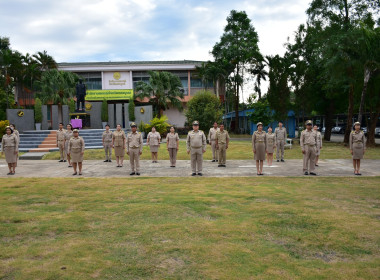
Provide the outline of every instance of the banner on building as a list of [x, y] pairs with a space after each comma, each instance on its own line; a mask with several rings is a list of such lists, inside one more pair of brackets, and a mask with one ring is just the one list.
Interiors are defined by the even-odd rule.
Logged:
[[87, 101], [95, 101], [112, 100], [129, 100], [133, 99], [133, 89], [124, 89], [120, 90], [87, 90], [86, 96], [85, 99]]

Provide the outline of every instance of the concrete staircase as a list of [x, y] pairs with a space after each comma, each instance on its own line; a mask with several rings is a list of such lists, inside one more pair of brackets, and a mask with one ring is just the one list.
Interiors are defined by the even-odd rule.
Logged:
[[[58, 149], [56, 146], [56, 131], [48, 130], [42, 130], [38, 131], [26, 131], [20, 134], [19, 152], [46, 152], [57, 151]], [[86, 149], [98, 149], [103, 148], [102, 143], [102, 137], [103, 129], [81, 129], [79, 135], [84, 138]], [[126, 133], [130, 130], [124, 129], [125, 133]]]

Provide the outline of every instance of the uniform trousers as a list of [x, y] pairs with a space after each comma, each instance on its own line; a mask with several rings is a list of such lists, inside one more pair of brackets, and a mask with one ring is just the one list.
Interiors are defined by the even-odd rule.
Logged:
[[104, 142], [105, 158], [107, 160], [111, 160], [112, 158], [112, 142]]
[[224, 165], [226, 164], [226, 144], [222, 143], [224, 144], [218, 144], [218, 154], [219, 164]]
[[58, 142], [58, 146], [60, 153], [60, 160], [66, 160], [66, 154], [64, 142], [63, 140], [59, 140]]
[[171, 166], [175, 166], [176, 165], [177, 149], [178, 148], [168, 148], [169, 153], [170, 161]]
[[277, 140], [276, 158], [278, 161], [280, 158], [280, 151], [281, 153], [281, 160], [285, 159], [284, 158], [284, 150], [285, 140]]
[[212, 152], [213, 158], [213, 160], [217, 160], [218, 158], [218, 152], [216, 148], [216, 141], [214, 140], [210, 140]]
[[203, 149], [202, 147], [200, 148], [191, 148], [191, 165], [192, 173], [201, 172], [202, 172], [203, 156]]
[[131, 168], [132, 172], [136, 172], [139, 173], [140, 171], [140, 149], [138, 148], [130, 148], [129, 151], [129, 155]]
[[305, 172], [309, 171], [310, 172], [314, 172], [315, 170], [316, 149], [315, 144], [314, 146], [306, 145], [304, 147], [305, 154], [303, 156], [303, 171]]

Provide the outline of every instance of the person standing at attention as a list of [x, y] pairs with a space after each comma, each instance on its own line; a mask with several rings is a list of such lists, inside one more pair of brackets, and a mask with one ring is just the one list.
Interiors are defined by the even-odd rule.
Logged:
[[131, 171], [130, 175], [140, 175], [140, 155], [142, 154], [143, 148], [143, 140], [141, 132], [137, 132], [137, 126], [135, 122], [131, 123], [131, 131], [127, 136], [127, 140], [126, 144], [127, 152], [130, 158]]
[[306, 130], [303, 130], [301, 134], [300, 141], [300, 145], [302, 150], [303, 156], [303, 169], [304, 175], [317, 175], [315, 172], [315, 163], [316, 151], [316, 147], [318, 144], [317, 136], [316, 132], [312, 130], [312, 122], [313, 121], [309, 120], [306, 123]]
[[104, 162], [113, 162], [111, 161], [112, 157], [112, 143], [113, 135], [111, 131], [110, 132], [110, 127], [107, 123], [105, 126], [105, 130], [102, 135], [102, 142], [105, 152], [105, 158]]
[[152, 127], [151, 132], [148, 133], [147, 140], [147, 145], [149, 145], [152, 159], [152, 163], [157, 163], [158, 155], [158, 150], [160, 146], [161, 137], [159, 132], [157, 132], [155, 127]]
[[320, 150], [322, 149], [322, 136], [318, 129], [318, 126], [316, 125], [314, 125], [313, 130], [316, 132], [317, 136], [317, 140], [316, 153], [315, 166], [319, 167], [318, 162], [320, 154]]
[[226, 151], [228, 148], [229, 144], [229, 140], [230, 138], [227, 130], [224, 130], [224, 124], [220, 124], [219, 129], [216, 134], [216, 147], [218, 154], [218, 167], [226, 167]]
[[210, 146], [211, 144], [212, 156], [212, 162], [217, 162], [218, 160], [218, 152], [216, 148], [216, 135], [217, 131], [219, 131], [217, 122], [214, 122], [213, 126], [209, 131], [207, 141], [208, 139]]
[[71, 158], [69, 154], [69, 144], [70, 140], [73, 136], [72, 124], [67, 124], [66, 128], [65, 137], [65, 142], [64, 142], [66, 157], [67, 155], [68, 166], [69, 168], [72, 167], [71, 160]]
[[13, 134], [13, 129], [9, 126], [7, 126], [5, 130], [6, 133], [2, 136], [1, 154], [5, 154], [5, 158], [8, 165], [9, 171], [10, 172], [6, 174], [8, 175], [14, 175], [17, 161], [18, 151], [18, 144], [19, 146], [18, 138], [17, 136]]
[[360, 122], [355, 122], [354, 125], [354, 130], [351, 132], [349, 140], [350, 149], [353, 161], [354, 173], [354, 174], [359, 176], [361, 175], [360, 170], [360, 162], [364, 155], [366, 147], [366, 138], [363, 131], [360, 130], [360, 126], [361, 126]]
[[170, 131], [167, 135], [166, 137], [167, 149], [169, 153], [170, 163], [171, 164], [170, 167], [175, 167], [176, 165], [176, 159], [177, 153], [179, 149], [179, 137], [177, 132], [176, 134], [174, 127], [172, 127], [174, 126], [170, 127]]
[[[281, 162], [284, 162], [284, 150], [285, 142], [287, 138], [287, 134], [286, 129], [281, 121], [278, 122], [278, 127], [276, 128], [274, 133], [276, 137], [276, 144], [277, 148], [276, 155], [277, 162], [279, 162], [281, 157]], [[280, 153], [281, 151], [281, 155], [280, 157]]]
[[205, 153], [207, 144], [206, 137], [203, 131], [199, 129], [199, 122], [194, 120], [193, 125], [193, 130], [188, 133], [187, 138], [186, 145], [187, 143], [187, 153], [190, 154], [191, 152], [191, 162], [192, 176], [196, 176], [197, 174], [202, 177], [203, 153]]
[[[73, 166], [74, 172], [72, 175], [78, 175], [76, 174], [82, 175], [82, 165], [85, 148], [85, 144], [83, 138], [79, 136], [79, 130], [74, 128], [73, 132], [73, 136], [70, 140], [69, 145], [69, 155], [70, 155]], [[79, 173], [77, 173], [77, 172], [77, 167], [78, 165]]]
[[267, 160], [268, 166], [272, 166], [273, 158], [274, 151], [276, 146], [276, 137], [274, 133], [272, 133], [272, 128], [270, 125], [268, 128], [268, 132], [266, 135], [267, 154]]
[[66, 157], [64, 141], [65, 143], [65, 135], [66, 131], [63, 128], [63, 123], [59, 123], [59, 128], [56, 133], [56, 137], [57, 147], [59, 148], [60, 154], [60, 158], [59, 162], [66, 162]]
[[125, 153], [126, 143], [126, 137], [124, 132], [121, 128], [121, 126], [122, 125], [118, 124], [117, 125], [116, 131], [113, 132], [112, 141], [112, 147], [114, 148], [116, 160], [117, 162], [117, 167], [122, 167]]
[[254, 155], [254, 159], [256, 160], [257, 175], [263, 175], [263, 164], [265, 160], [266, 148], [266, 134], [264, 130], [263, 132], [263, 125], [261, 122], [257, 123], [257, 130], [253, 133], [252, 138], [252, 146]]

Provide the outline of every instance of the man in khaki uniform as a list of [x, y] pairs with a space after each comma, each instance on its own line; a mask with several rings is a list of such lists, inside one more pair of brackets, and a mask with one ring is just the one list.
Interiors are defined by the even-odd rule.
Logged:
[[276, 139], [276, 147], [277, 145], [276, 154], [276, 158], [278, 163], [280, 160], [280, 150], [281, 152], [281, 162], [284, 162], [284, 149], [285, 143], [287, 136], [286, 128], [282, 126], [284, 125], [283, 124], [280, 120], [276, 129], [275, 127], [275, 132], [274, 132]]
[[199, 176], [202, 176], [202, 172], [203, 154], [206, 150], [207, 143], [206, 141], [206, 137], [203, 131], [199, 130], [199, 122], [194, 120], [193, 125], [193, 130], [188, 133], [186, 142], [187, 146], [187, 151], [188, 155], [191, 151], [191, 160], [192, 176], [193, 176], [197, 175], [197, 171]]
[[59, 148], [60, 154], [60, 158], [59, 162], [66, 162], [66, 158], [65, 145], [65, 136], [66, 130], [63, 129], [63, 123], [59, 123], [59, 130], [57, 130], [56, 137], [57, 147]]
[[105, 127], [106, 130], [103, 132], [102, 137], [102, 141], [105, 152], [105, 158], [104, 162], [111, 162], [112, 154], [112, 139], [113, 135], [111, 131], [110, 132], [110, 127], [107, 123]]
[[127, 136], [126, 144], [127, 154], [129, 155], [130, 159], [131, 171], [130, 175], [140, 175], [140, 155], [142, 154], [143, 146], [143, 140], [141, 132], [137, 132], [137, 126], [135, 122], [131, 123], [131, 130], [132, 130]]
[[209, 131], [207, 141], [208, 139], [210, 146], [211, 144], [212, 153], [213, 157], [212, 162], [217, 162], [218, 160], [218, 152], [216, 146], [216, 133], [219, 131], [217, 122], [214, 122], [213, 126]]
[[229, 141], [230, 137], [229, 136], [228, 131], [224, 130], [224, 126], [225, 125], [221, 124], [220, 125], [219, 131], [216, 134], [216, 148], [218, 151], [218, 157], [219, 163], [218, 167], [226, 167], [226, 149], [228, 149]]
[[303, 171], [305, 175], [318, 175], [314, 172], [315, 170], [315, 162], [317, 145], [319, 145], [318, 141], [317, 134], [316, 132], [312, 130], [312, 122], [313, 121], [309, 120], [306, 123], [306, 130], [303, 130], [301, 134], [300, 141], [300, 145], [302, 150], [303, 156]]

